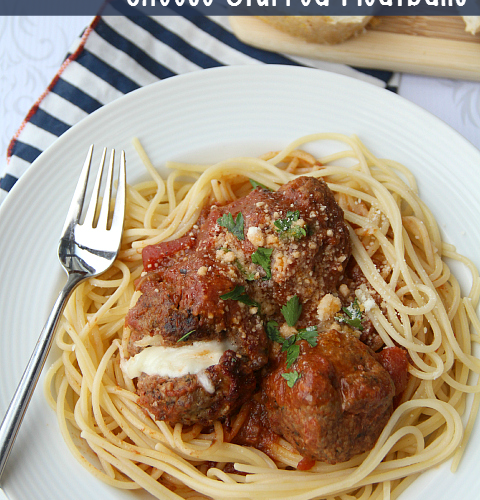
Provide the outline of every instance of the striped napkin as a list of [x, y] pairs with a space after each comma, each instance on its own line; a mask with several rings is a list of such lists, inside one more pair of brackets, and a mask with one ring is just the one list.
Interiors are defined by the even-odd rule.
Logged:
[[396, 91], [395, 75], [386, 71], [358, 69], [343, 65], [263, 51], [244, 44], [235, 38], [226, 16], [208, 17], [193, 12], [184, 16], [138, 17], [116, 16], [96, 16], [74, 45], [51, 83], [32, 108], [12, 140], [7, 151], [7, 170], [0, 178], [0, 204], [15, 183], [37, 157], [61, 135], [72, 126], [97, 109], [131, 91], [160, 80], [184, 73], [225, 65], [278, 64], [312, 67], [344, 74]]

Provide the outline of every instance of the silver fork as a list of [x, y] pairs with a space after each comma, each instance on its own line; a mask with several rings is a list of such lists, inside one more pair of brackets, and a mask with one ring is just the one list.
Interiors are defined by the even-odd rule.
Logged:
[[0, 429], [0, 479], [3, 472], [18, 431], [52, 344], [54, 333], [66, 303], [73, 290], [84, 280], [97, 276], [107, 270], [113, 263], [119, 251], [124, 221], [126, 194], [126, 175], [125, 154], [122, 150], [117, 191], [113, 216], [110, 223], [110, 207], [112, 203], [112, 185], [114, 165], [114, 150], [112, 150], [107, 176], [105, 190], [98, 220], [96, 221], [97, 208], [106, 154], [106, 149], [104, 149], [90, 202], [87, 209], [83, 223], [80, 223], [88, 180], [93, 151], [93, 144], [89, 150], [66, 218], [58, 249], [58, 257], [68, 276], [67, 281], [57, 299], [42, 331], [26, 368], [2, 422]]

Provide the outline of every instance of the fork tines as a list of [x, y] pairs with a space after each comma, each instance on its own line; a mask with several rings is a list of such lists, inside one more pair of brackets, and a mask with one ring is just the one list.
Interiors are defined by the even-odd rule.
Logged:
[[[110, 161], [108, 168], [103, 197], [99, 214], [98, 209], [102, 180], [104, 176], [104, 168], [107, 151], [104, 147], [91, 198], [83, 221], [82, 226], [87, 226], [117, 231], [123, 227], [125, 199], [126, 170], [125, 159], [125, 152], [121, 151], [121, 158], [118, 176], [117, 194], [115, 201], [115, 208], [110, 227], [108, 227], [112, 205], [112, 190], [115, 159], [115, 149], [111, 151]], [[64, 230], [80, 223], [88, 182], [94, 147], [93, 143], [90, 147], [85, 160], [66, 219]]]

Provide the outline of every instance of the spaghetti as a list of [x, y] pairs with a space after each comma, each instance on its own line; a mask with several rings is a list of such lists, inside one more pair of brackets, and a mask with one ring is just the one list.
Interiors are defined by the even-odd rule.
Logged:
[[[480, 400], [480, 361], [474, 354], [474, 346], [480, 342], [480, 322], [476, 314], [480, 292], [480, 279], [474, 264], [443, 242], [433, 215], [420, 199], [413, 175], [403, 166], [391, 160], [377, 159], [358, 139], [336, 134], [317, 134], [298, 139], [283, 150], [257, 158], [234, 158], [211, 166], [171, 163], [172, 173], [163, 181], [136, 140], [136, 147], [152, 179], [128, 188], [128, 203], [122, 247], [116, 263], [104, 275], [80, 285], [68, 303], [55, 341], [61, 353], [46, 376], [47, 399], [55, 410], [64, 440], [78, 461], [96, 477], [119, 489], [145, 489], [158, 499], [283, 499], [287, 500], [396, 498], [422, 472], [454, 456], [452, 468], [456, 468], [473, 426]], [[225, 204], [248, 194], [253, 189], [249, 179], [275, 190], [301, 174], [325, 179], [342, 209], [349, 228], [353, 257], [373, 289], [382, 297], [384, 308], [374, 307], [365, 312], [386, 346], [398, 345], [408, 350], [410, 379], [398, 405], [371, 451], [335, 465], [318, 462], [308, 471], [296, 470], [302, 456], [283, 438], [269, 446], [268, 455], [256, 449], [231, 443], [228, 434], [240, 428], [247, 417], [245, 408], [232, 417], [230, 430], [218, 421], [211, 427], [172, 425], [151, 419], [138, 404], [134, 384], [121, 370], [120, 363], [126, 348], [125, 316], [138, 298], [134, 283], [143, 271], [140, 250], [146, 246], [180, 238], [191, 231], [205, 202]], [[305, 143], [326, 140], [341, 141], [345, 146], [341, 151], [318, 159], [299, 149]], [[444, 259], [456, 259], [471, 272], [472, 282], [469, 294], [462, 297], [459, 284]], [[466, 395], [473, 394], [473, 404], [469, 406]], [[469, 411], [465, 427], [460, 418]], [[78, 446], [80, 440], [89, 446]]]

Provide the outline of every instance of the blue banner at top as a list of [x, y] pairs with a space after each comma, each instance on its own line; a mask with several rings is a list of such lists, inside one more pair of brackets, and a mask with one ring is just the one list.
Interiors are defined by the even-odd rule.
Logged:
[[480, 15], [480, 0], [110, 0], [0, 0], [0, 15], [125, 15], [129, 16], [148, 15], [191, 15], [195, 13], [202, 15], [255, 16], [283, 16], [288, 15], [303, 16], [340, 16], [363, 15], [388, 16], [455, 16]]

